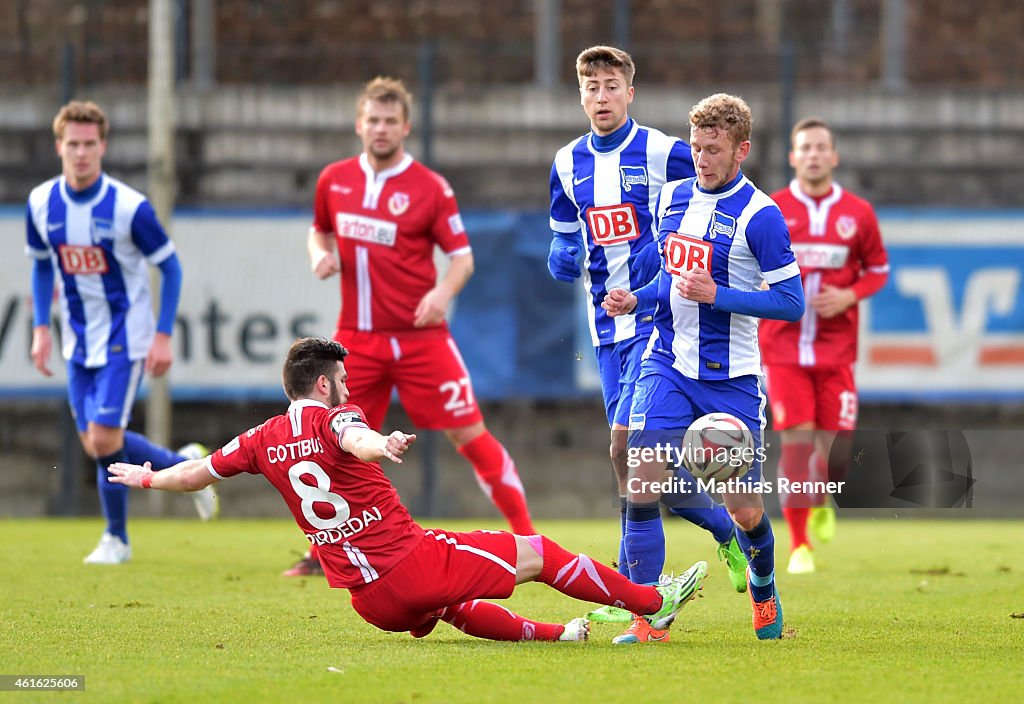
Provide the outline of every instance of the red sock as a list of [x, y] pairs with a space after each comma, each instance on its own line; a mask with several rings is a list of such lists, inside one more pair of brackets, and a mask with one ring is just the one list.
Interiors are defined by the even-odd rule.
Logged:
[[535, 533], [529, 514], [524, 491], [514, 462], [506, 450], [487, 429], [482, 434], [457, 450], [473, 465], [477, 479], [482, 489], [507, 519], [513, 532], [520, 535], [530, 535]]
[[662, 597], [653, 586], [635, 584], [615, 570], [591, 559], [585, 554], [572, 554], [545, 536], [530, 536], [530, 543], [543, 559], [542, 569], [537, 581], [547, 584], [562, 593], [581, 600], [620, 607], [640, 615], [653, 613], [662, 607]]
[[[807, 532], [807, 522], [810, 504], [808, 495], [803, 493], [790, 493], [782, 492], [779, 497], [782, 505], [782, 511], [789, 528], [791, 546], [792, 550], [809, 543]], [[792, 482], [807, 482], [812, 471], [810, 465], [815, 445], [810, 441], [783, 442], [779, 466], [779, 474]]]
[[527, 619], [495, 603], [479, 600], [474, 600], [448, 607], [441, 612], [440, 618], [466, 634], [492, 640], [515, 641], [539, 640], [548, 641], [557, 640], [564, 630], [564, 625], [539, 622]]
[[789, 528], [791, 546], [791, 550], [795, 550], [802, 545], [809, 545], [809, 541], [807, 533], [807, 522], [810, 511], [809, 507], [783, 507], [782, 512]]
[[[816, 449], [811, 455], [809, 459], [809, 472], [808, 479], [813, 482], [823, 482], [828, 481], [828, 473], [829, 471], [827, 459], [823, 461]], [[825, 505], [828, 495], [823, 493], [813, 492], [808, 492], [806, 500], [807, 506], [810, 508], [819, 507]]]
[[[780, 478], [785, 477], [790, 483], [803, 483], [809, 480], [811, 472], [811, 458], [814, 451], [814, 446], [812, 442], [784, 442], [782, 446], [778, 469]], [[780, 501], [784, 507], [806, 507], [810, 506], [807, 495], [799, 492], [790, 493], [786, 492], [780, 492]]]

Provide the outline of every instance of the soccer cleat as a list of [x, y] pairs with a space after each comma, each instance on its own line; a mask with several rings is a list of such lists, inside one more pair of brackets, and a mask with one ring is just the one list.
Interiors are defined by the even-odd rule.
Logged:
[[190, 494], [198, 515], [202, 521], [209, 521], [215, 518], [219, 515], [219, 497], [212, 484]]
[[590, 633], [590, 623], [588, 619], [583, 617], [578, 617], [565, 624], [563, 632], [558, 639], [560, 641], [588, 641]]
[[[761, 640], [781, 639], [783, 627], [783, 611], [776, 585], [773, 584], [773, 596], [765, 602], [754, 602], [752, 589], [750, 595], [753, 612], [753, 625], [757, 638]], [[749, 581], [749, 570], [747, 577]]]
[[747, 560], [734, 534], [728, 543], [719, 544], [717, 551], [719, 561], [725, 561], [728, 569], [730, 581], [736, 591], [740, 593], [745, 592], [747, 588], [746, 577]]
[[811, 508], [808, 518], [808, 524], [815, 536], [820, 542], [825, 543], [831, 542], [834, 539], [836, 531], [836, 513], [834, 508], [830, 503], [823, 506]]
[[282, 573], [282, 576], [290, 577], [303, 576], [319, 576], [324, 574], [322, 566], [318, 559], [313, 558], [307, 552], [295, 565]]
[[634, 615], [632, 623], [627, 630], [612, 640], [612, 644], [630, 644], [644, 642], [667, 642], [671, 639], [668, 630], [660, 630], [652, 628], [648, 621], [643, 617]]
[[593, 621], [603, 623], [630, 623], [633, 619], [633, 615], [627, 610], [612, 606], [603, 606], [588, 613], [586, 617]]
[[96, 548], [82, 561], [86, 564], [119, 564], [128, 561], [132, 555], [131, 547], [116, 536], [105, 532], [102, 536]]
[[644, 616], [654, 630], [668, 629], [678, 613], [688, 601], [696, 597], [697, 593], [702, 587], [703, 580], [707, 575], [707, 563], [699, 560], [683, 573], [673, 578], [664, 584], [659, 584], [656, 588], [663, 598], [662, 607], [656, 613]]
[[[200, 519], [204, 521], [209, 521], [217, 517], [219, 513], [219, 497], [212, 484], [197, 491], [189, 493]], [[197, 442], [192, 442], [176, 450], [178, 454], [190, 460], [205, 458], [209, 453], [208, 448]]]
[[813, 554], [808, 545], [804, 544], [795, 549], [791, 554], [787, 569], [788, 574], [805, 574], [815, 572], [815, 566]]
[[192, 460], [204, 458], [210, 454], [208, 448], [202, 444], [197, 442], [193, 442], [187, 444], [176, 450], [177, 454], [182, 456], [187, 459]]

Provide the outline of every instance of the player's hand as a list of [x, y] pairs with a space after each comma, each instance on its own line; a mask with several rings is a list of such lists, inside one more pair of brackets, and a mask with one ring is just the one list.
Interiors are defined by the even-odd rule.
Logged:
[[810, 299], [811, 306], [820, 317], [826, 319], [834, 317], [844, 312], [857, 303], [856, 295], [851, 288], [839, 288], [827, 284], [823, 284], [820, 292]]
[[34, 367], [46, 377], [51, 377], [53, 374], [49, 367], [49, 361], [52, 351], [52, 338], [50, 332], [49, 327], [45, 325], [41, 325], [33, 328], [31, 348], [31, 357]]
[[159, 377], [164, 375], [170, 369], [173, 359], [173, 354], [171, 344], [171, 337], [165, 333], [158, 332], [155, 336], [145, 361], [144, 368], [145, 372], [154, 377]]
[[109, 482], [123, 485], [134, 488], [142, 488], [142, 480], [145, 476], [154, 474], [151, 467], [151, 462], [146, 462], [144, 466], [118, 462], [108, 466], [107, 471], [112, 475], [108, 479]]
[[714, 304], [717, 291], [717, 285], [712, 278], [708, 270], [700, 268], [696, 268], [681, 274], [675, 286], [676, 291], [685, 299], [701, 303]]
[[551, 247], [547, 261], [548, 268], [552, 277], [562, 282], [571, 282], [581, 276], [581, 270], [576, 258], [580, 251], [578, 246], [571, 245], [566, 247]]
[[610, 317], [614, 317], [631, 313], [635, 308], [637, 304], [637, 297], [627, 290], [620, 288], [612, 288], [606, 295], [601, 305], [603, 309], [607, 311]]
[[440, 286], [434, 286], [420, 301], [414, 313], [414, 327], [418, 328], [441, 323], [445, 319], [452, 295], [444, 288]]
[[318, 279], [323, 280], [339, 273], [341, 269], [339, 261], [336, 253], [328, 251], [323, 251], [313, 262], [311, 267], [314, 274]]
[[383, 453], [385, 457], [395, 463], [401, 464], [403, 461], [401, 458], [415, 440], [417, 436], [414, 434], [407, 434], [401, 431], [395, 430], [387, 438], [383, 449]]

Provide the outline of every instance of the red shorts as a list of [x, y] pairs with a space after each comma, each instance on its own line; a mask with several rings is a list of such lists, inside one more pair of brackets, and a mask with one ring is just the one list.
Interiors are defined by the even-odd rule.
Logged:
[[511, 595], [515, 586], [517, 551], [515, 536], [508, 532], [484, 531], [461, 533], [433, 529], [425, 531], [425, 536], [418, 546], [380, 579], [370, 584], [351, 589], [353, 609], [367, 622], [385, 631], [412, 631], [418, 636], [426, 635], [436, 623], [441, 609], [476, 599], [504, 599]]
[[767, 381], [767, 389], [772, 411], [773, 429], [777, 431], [786, 430], [803, 423], [813, 423], [816, 429], [831, 430], [855, 430], [858, 412], [858, 402], [852, 365], [804, 367], [797, 365], [769, 365], [765, 367]]
[[469, 375], [456, 344], [445, 327], [420, 330], [393, 332], [366, 332], [346, 329], [337, 331], [334, 338], [351, 352], [344, 362], [350, 378], [347, 383], [351, 401], [364, 410], [369, 427], [380, 430], [391, 399], [392, 388], [397, 388], [400, 401], [415, 426], [428, 430], [446, 430], [475, 424], [483, 419], [474, 395]]

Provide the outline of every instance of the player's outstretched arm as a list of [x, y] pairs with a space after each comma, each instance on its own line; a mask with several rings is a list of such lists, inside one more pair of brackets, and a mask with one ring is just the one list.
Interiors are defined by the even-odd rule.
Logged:
[[321, 232], [314, 228], [310, 228], [307, 240], [307, 248], [310, 256], [311, 268], [315, 276], [322, 280], [340, 272], [340, 264], [335, 249], [335, 243], [333, 234]]
[[115, 463], [109, 466], [108, 471], [113, 475], [107, 480], [134, 488], [148, 488], [179, 492], [190, 492], [202, 489], [218, 480], [206, 467], [206, 458], [201, 459], [187, 460], [158, 472], [152, 471], [149, 461], [143, 466], [126, 463]]
[[385, 458], [397, 463], [402, 463], [402, 457], [417, 437], [415, 434], [408, 434], [397, 430], [386, 436], [380, 434], [368, 428], [352, 427], [345, 431], [341, 439], [341, 448], [362, 460], [369, 462], [378, 462]]

